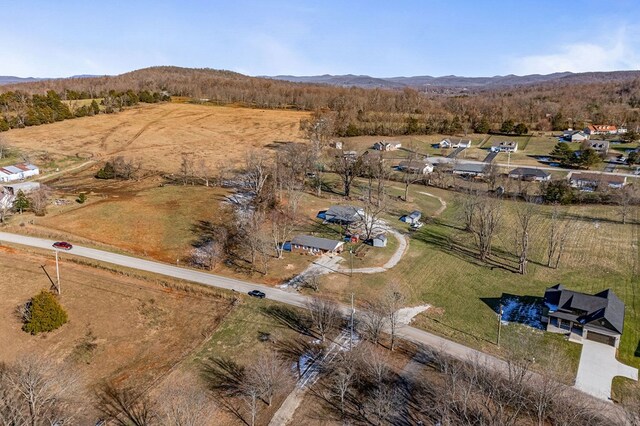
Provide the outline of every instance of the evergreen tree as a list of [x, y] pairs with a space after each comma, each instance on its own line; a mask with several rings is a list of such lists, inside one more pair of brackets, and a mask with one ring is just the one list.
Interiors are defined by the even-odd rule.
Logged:
[[98, 171], [95, 177], [99, 179], [114, 179], [116, 176], [115, 170], [111, 162], [107, 162], [103, 168]]
[[589, 147], [589, 148], [584, 149], [580, 152], [579, 156], [577, 156], [575, 165], [578, 165], [585, 168], [589, 168], [599, 163], [601, 159], [597, 152], [593, 149]]
[[520, 123], [515, 126], [514, 131], [516, 134], [521, 135], [528, 133], [528, 129], [529, 130], [525, 124], [521, 123]]
[[55, 296], [46, 290], [42, 290], [39, 294], [33, 297], [29, 305], [25, 323], [23, 326], [23, 330], [34, 335], [43, 332], [50, 332], [64, 325], [68, 320], [68, 316], [66, 312], [60, 304]]
[[475, 133], [484, 134], [488, 133], [491, 129], [490, 125], [487, 119], [483, 117], [479, 122], [474, 125], [474, 131]]
[[25, 211], [29, 209], [29, 201], [28, 199], [22, 190], [19, 190], [13, 203], [13, 208], [21, 214], [24, 210]]
[[502, 123], [500, 130], [502, 133], [506, 133], [508, 134], [513, 132], [515, 126], [513, 120], [508, 119]]

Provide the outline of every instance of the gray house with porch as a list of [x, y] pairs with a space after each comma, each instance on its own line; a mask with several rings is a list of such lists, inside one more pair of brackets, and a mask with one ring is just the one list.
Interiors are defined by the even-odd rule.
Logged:
[[541, 320], [546, 326], [547, 331], [569, 335], [570, 340], [580, 342], [584, 339], [595, 341], [618, 348], [623, 330], [625, 305], [610, 289], [605, 290], [593, 295], [569, 290], [560, 284], [547, 289], [544, 296], [544, 304]]

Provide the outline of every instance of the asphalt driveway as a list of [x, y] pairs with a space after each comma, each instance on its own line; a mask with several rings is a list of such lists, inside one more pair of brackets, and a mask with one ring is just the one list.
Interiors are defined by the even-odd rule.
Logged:
[[616, 356], [616, 349], [608, 345], [584, 339], [576, 380], [574, 387], [588, 394], [600, 399], [606, 400], [610, 400], [612, 381], [615, 376], [620, 376], [629, 378], [638, 381], [638, 369], [628, 366], [617, 361]]

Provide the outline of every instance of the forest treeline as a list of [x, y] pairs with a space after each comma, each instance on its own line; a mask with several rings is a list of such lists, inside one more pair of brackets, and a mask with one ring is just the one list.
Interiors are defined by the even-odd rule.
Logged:
[[[64, 79], [0, 86], [0, 91], [42, 96], [52, 90], [63, 100], [75, 95], [87, 98], [99, 98], [114, 92], [116, 98], [131, 92], [140, 97], [142, 93], [156, 94], [165, 93], [223, 105], [230, 104], [273, 109], [284, 108], [323, 112], [332, 118], [334, 136], [425, 134], [433, 133], [454, 134], [498, 130], [506, 120], [521, 124], [534, 131], [560, 130], [570, 127], [580, 128], [586, 123], [626, 124], [630, 129], [640, 124], [640, 80], [632, 75], [627, 79], [617, 79], [607, 82], [568, 83], [559, 81], [533, 85], [452, 93], [436, 93], [407, 88], [401, 90], [350, 88], [288, 82], [245, 76], [234, 72], [173, 67], [152, 67], [114, 76]], [[5, 119], [15, 113], [0, 104]]]
[[6, 131], [10, 129], [51, 123], [68, 119], [96, 115], [102, 113], [113, 113], [119, 111], [128, 106], [136, 105], [140, 102], [149, 103], [155, 103], [171, 99], [167, 95], [157, 92], [151, 92], [147, 90], [136, 91], [130, 90], [122, 91], [110, 90], [105, 92], [95, 93], [65, 89], [59, 92], [50, 89], [42, 94], [29, 92], [21, 90], [11, 90], [0, 94], [0, 131]]

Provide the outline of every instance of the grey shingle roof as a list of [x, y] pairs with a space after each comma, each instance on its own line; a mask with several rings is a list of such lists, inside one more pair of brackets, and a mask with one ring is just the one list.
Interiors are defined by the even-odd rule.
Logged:
[[487, 165], [483, 163], [482, 164], [468, 163], [464, 163], [458, 164], [454, 167], [454, 172], [463, 173], [484, 173]]
[[363, 218], [363, 212], [362, 210], [352, 206], [332, 206], [326, 211], [325, 216], [326, 220], [331, 222], [346, 223], [350, 223], [355, 222]]
[[523, 177], [536, 177], [545, 178], [551, 175], [550, 174], [540, 169], [523, 167], [519, 167], [512, 170], [508, 175], [515, 175]]
[[576, 312], [575, 319], [582, 324], [586, 325], [603, 319], [607, 321], [614, 330], [621, 334], [623, 331], [625, 304], [615, 295], [610, 288], [594, 295], [577, 292], [567, 289], [560, 284], [546, 289], [544, 298], [545, 304], [551, 308], [556, 308], [557, 310], [572, 311]]
[[333, 240], [325, 238], [317, 237], [306, 235], [298, 235], [291, 240], [291, 244], [315, 248], [322, 250], [329, 251], [333, 251], [345, 243], [341, 241]]

